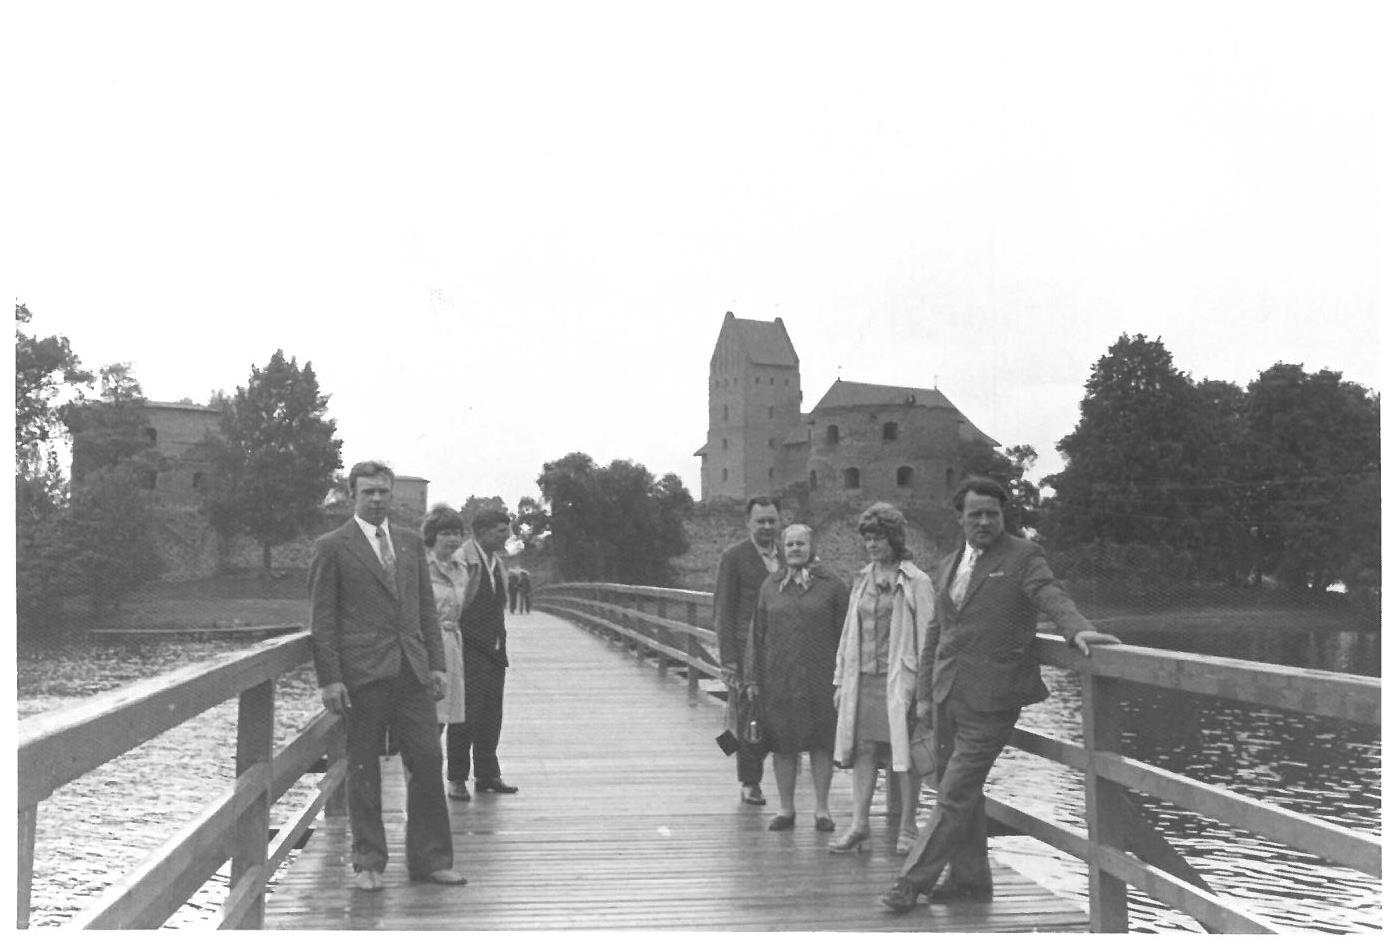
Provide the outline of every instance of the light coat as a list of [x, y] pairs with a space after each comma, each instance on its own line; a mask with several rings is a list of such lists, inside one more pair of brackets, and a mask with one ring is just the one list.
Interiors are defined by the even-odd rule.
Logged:
[[[908, 561], [900, 561], [896, 575], [889, 638], [886, 696], [893, 772], [907, 771], [910, 767], [909, 731], [907, 719], [915, 704], [919, 660], [935, 610], [934, 590], [927, 574]], [[839, 645], [834, 678], [838, 708], [834, 755], [835, 761], [844, 766], [852, 765], [856, 742], [856, 716], [859, 699], [861, 639], [858, 602], [873, 580], [874, 564], [869, 564], [861, 571], [853, 585]]]

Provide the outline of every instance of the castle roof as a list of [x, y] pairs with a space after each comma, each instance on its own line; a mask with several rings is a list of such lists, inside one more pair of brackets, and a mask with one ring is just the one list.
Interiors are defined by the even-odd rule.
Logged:
[[814, 408], [815, 412], [822, 410], [855, 407], [890, 406], [911, 405], [952, 410], [960, 417], [960, 438], [965, 441], [980, 440], [992, 446], [1001, 445], [976, 427], [945, 395], [935, 388], [921, 388], [862, 383], [837, 379]]
[[798, 358], [781, 318], [777, 316], [773, 322], [739, 318], [728, 312], [725, 317], [724, 331], [729, 329], [735, 332], [738, 345], [746, 354], [751, 363], [766, 366], [798, 367]]

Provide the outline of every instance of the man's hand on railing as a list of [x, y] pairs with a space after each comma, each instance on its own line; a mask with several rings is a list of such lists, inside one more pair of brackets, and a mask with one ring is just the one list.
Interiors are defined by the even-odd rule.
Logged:
[[1090, 644], [1103, 645], [1122, 643], [1120, 639], [1110, 634], [1091, 630], [1084, 630], [1077, 633], [1071, 640], [1071, 644], [1081, 651], [1087, 658], [1090, 654]]
[[343, 683], [331, 683], [321, 688], [322, 703], [328, 711], [337, 714], [345, 714], [351, 706], [347, 688]]

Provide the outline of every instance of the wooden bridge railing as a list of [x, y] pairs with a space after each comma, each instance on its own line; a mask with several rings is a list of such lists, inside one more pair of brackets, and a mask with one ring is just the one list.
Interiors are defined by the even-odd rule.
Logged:
[[[1121, 699], [1132, 686], [1151, 686], [1380, 727], [1380, 680], [1371, 678], [1125, 645], [1094, 648], [1089, 660], [1067, 647], [1059, 636], [1038, 634], [1040, 661], [1078, 674], [1083, 690], [1083, 745], [1077, 745], [1049, 734], [1018, 727], [1012, 746], [1083, 773], [1086, 834], [989, 797], [986, 813], [1010, 832], [1027, 835], [1080, 859], [1088, 866], [1091, 929], [1102, 932], [1128, 931], [1127, 886], [1195, 918], [1207, 931], [1269, 933], [1279, 930], [1230, 899], [1211, 890], [1204, 878], [1136, 810], [1126, 792], [1132, 790], [1377, 878], [1381, 875], [1381, 839], [1149, 765], [1121, 753]], [[709, 593], [611, 584], [556, 584], [535, 592], [535, 607], [629, 643], [641, 659], [656, 657], [661, 675], [673, 664], [684, 666], [690, 693], [697, 693], [701, 677], [719, 678]]]
[[[274, 690], [277, 677], [311, 660], [309, 632], [304, 632], [91, 697], [77, 704], [21, 720], [18, 735], [18, 926], [28, 927], [36, 829], [41, 802], [60, 787], [162, 733], [232, 698], [239, 698], [235, 781], [197, 816], [71, 921], [69, 928], [158, 928], [227, 861], [231, 862], [229, 889], [220, 917], [221, 928], [261, 928], [267, 880], [305, 834], [322, 808], [338, 814], [345, 811], [344, 784], [347, 765], [340, 718], [320, 711], [286, 746], [274, 754]], [[316, 770], [325, 757], [329, 762], [312, 798], [292, 813], [269, 842], [270, 808], [303, 775]]]

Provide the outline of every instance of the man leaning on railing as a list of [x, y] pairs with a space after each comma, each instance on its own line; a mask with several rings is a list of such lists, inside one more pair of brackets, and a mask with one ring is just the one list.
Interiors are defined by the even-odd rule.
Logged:
[[[1116, 637], [1095, 630], [1056, 581], [1038, 544], [1005, 533], [1003, 516], [1008, 494], [998, 482], [982, 477], [967, 477], [953, 499], [965, 540], [963, 547], [940, 561], [933, 574], [937, 600], [917, 675], [917, 713], [934, 727], [938, 784], [936, 805], [903, 864], [900, 877], [881, 901], [896, 914], [912, 910], [921, 894], [935, 901], [992, 899], [992, 876], [987, 856], [984, 784], [993, 764], [1011, 736], [1023, 706], [1044, 700], [1049, 694], [1041, 678], [1034, 642], [1038, 612], [1049, 617], [1068, 642], [1088, 657], [1091, 644], [1119, 643]], [[948, 866], [945, 883], [935, 884]]]

